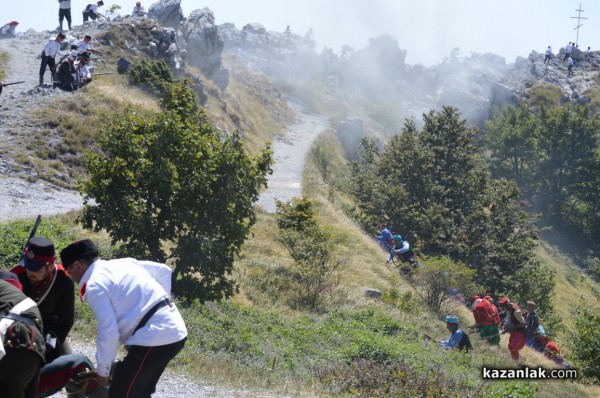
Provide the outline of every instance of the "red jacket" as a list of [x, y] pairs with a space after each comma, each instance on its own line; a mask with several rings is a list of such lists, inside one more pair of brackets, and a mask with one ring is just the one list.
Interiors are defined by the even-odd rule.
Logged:
[[476, 324], [480, 326], [485, 326], [494, 324], [499, 325], [500, 323], [500, 319], [498, 311], [496, 307], [487, 300], [483, 300], [473, 308], [473, 313]]

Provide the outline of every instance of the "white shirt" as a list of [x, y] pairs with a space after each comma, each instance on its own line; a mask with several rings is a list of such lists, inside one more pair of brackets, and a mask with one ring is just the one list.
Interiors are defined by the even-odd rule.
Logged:
[[78, 73], [77, 80], [86, 79], [87, 77], [87, 79], [91, 78], [91, 73], [87, 65], [82, 63], [76, 60], [75, 65], [76, 70], [77, 69]]
[[574, 63], [573, 59], [570, 57], [567, 59], [567, 64], [569, 65], [573, 65]]
[[552, 51], [551, 48], [549, 48], [545, 51], [545, 55], [549, 55], [548, 56], [552, 55]]
[[149, 261], [139, 261], [132, 258], [125, 258], [107, 261], [99, 259], [89, 266], [79, 283], [83, 300], [91, 307], [97, 322], [96, 358], [98, 375], [105, 377], [109, 375], [111, 366], [116, 356], [119, 341], [125, 345], [158, 346], [178, 342], [187, 336], [187, 330], [184, 321], [175, 305], [163, 307], [156, 312], [143, 327], [133, 334], [135, 329], [145, 314], [157, 303], [170, 296], [172, 270], [166, 265]]
[[[92, 10], [91, 11], [96, 14], [97, 13], [98, 5], [96, 4], [92, 4], [90, 10], [86, 10], [84, 7], [83, 13], [84, 12]], [[87, 9], [87, 6], [86, 7]]]
[[71, 1], [69, 0], [58, 0], [59, 2], [59, 8], [62, 9], [70, 9], [71, 7]]
[[43, 50], [45, 54], [45, 56], [54, 57], [57, 55], [63, 56], [66, 54], [60, 51], [61, 43], [60, 43], [54, 39], [49, 39]]
[[80, 39], [82, 40], [78, 40], [75, 44], [77, 47], [77, 52], [80, 54], [87, 52], [90, 47], [90, 46], [89, 42], [86, 43], [84, 39]]
[[139, 9], [136, 5], [136, 7], [134, 7], [131, 15], [134, 16], [143, 16], [146, 14], [143, 6], [139, 7]]

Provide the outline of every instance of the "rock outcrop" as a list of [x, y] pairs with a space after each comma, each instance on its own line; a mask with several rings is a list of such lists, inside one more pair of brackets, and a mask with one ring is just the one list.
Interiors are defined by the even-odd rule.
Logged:
[[222, 54], [224, 42], [215, 23], [215, 18], [213, 12], [207, 8], [200, 10], [196, 10], [192, 12], [187, 20], [181, 26], [183, 37], [186, 43], [186, 49], [188, 62], [192, 65], [197, 67], [222, 90], [225, 90], [229, 82], [229, 74], [227, 70], [222, 64]]
[[181, 6], [181, 0], [159, 0], [158, 2], [151, 5], [148, 11], [148, 16], [157, 20], [161, 25], [173, 28], [174, 29], [178, 29], [184, 19], [183, 12]]

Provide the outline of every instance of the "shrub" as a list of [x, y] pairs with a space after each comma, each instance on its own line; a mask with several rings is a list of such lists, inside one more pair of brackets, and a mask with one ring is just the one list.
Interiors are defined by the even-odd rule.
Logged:
[[561, 99], [563, 96], [562, 90], [558, 87], [554, 85], [550, 84], [535, 84], [530, 91], [530, 101], [532, 105], [537, 106], [546, 106], [552, 108], [557, 107], [561, 105]]
[[141, 86], [147, 89], [155, 95], [159, 96], [165, 94], [165, 83], [169, 82], [174, 82], [175, 79], [172, 72], [166, 62], [159, 60], [144, 59], [136, 63], [132, 64], [129, 70], [129, 83], [137, 86]]
[[596, 309], [589, 307], [578, 307], [575, 312], [575, 321], [574, 330], [571, 336], [570, 341], [573, 353], [573, 359], [578, 363], [581, 374], [586, 380], [596, 383], [600, 382], [600, 361], [597, 360], [600, 358], [600, 312]]
[[425, 265], [408, 275], [407, 280], [418, 296], [424, 300], [434, 311], [439, 312], [443, 303], [448, 299], [455, 296], [456, 290], [464, 292], [473, 290], [472, 282], [475, 271], [460, 262], [453, 262], [449, 257], [437, 257], [427, 260]]

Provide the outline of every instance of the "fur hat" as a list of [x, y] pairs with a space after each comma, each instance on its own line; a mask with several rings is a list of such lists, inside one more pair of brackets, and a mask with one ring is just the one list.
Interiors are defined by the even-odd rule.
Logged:
[[28, 242], [24, 252], [24, 266], [28, 271], [37, 272], [44, 266], [48, 264], [54, 264], [56, 257], [55, 249], [53, 242], [47, 239], [39, 237], [32, 237]]
[[97, 257], [99, 253], [95, 245], [92, 241], [88, 239], [76, 241], [70, 244], [61, 251], [60, 255], [63, 266], [66, 268], [73, 264], [74, 262], [86, 257], [90, 256]]

